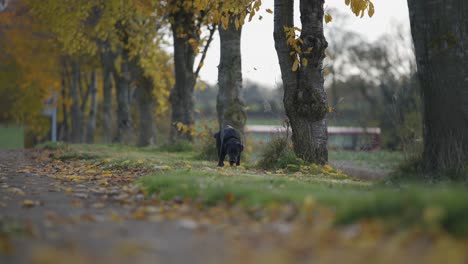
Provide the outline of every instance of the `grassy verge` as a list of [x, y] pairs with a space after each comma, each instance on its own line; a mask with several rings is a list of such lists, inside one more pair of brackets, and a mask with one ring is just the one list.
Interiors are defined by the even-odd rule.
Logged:
[[[220, 204], [237, 204], [249, 207], [266, 207], [271, 204], [286, 203], [301, 207], [307, 200], [334, 211], [337, 224], [347, 224], [366, 219], [379, 219], [397, 226], [417, 226], [440, 229], [456, 234], [468, 235], [468, 192], [466, 187], [443, 184], [432, 185], [410, 184], [396, 186], [370, 182], [354, 180], [326, 166], [298, 166], [284, 170], [268, 171], [235, 167], [215, 168], [216, 162], [197, 160], [197, 152], [162, 148], [139, 148], [117, 145], [56, 145], [47, 147], [47, 149], [55, 149], [55, 157], [63, 160], [70, 159], [101, 160], [105, 166], [122, 168], [136, 166], [150, 168], [151, 174], [137, 181], [147, 193], [156, 195], [163, 200], [171, 200], [175, 198], [191, 198], [209, 206]], [[342, 152], [338, 153], [331, 152], [331, 156], [340, 160], [360, 161], [388, 168], [394, 165], [398, 159], [397, 154], [376, 152], [363, 154]]]
[[177, 197], [196, 199], [204, 204], [211, 206], [218, 204], [237, 203], [247, 207], [265, 207], [271, 204], [280, 203], [291, 203], [299, 207], [306, 201], [311, 199], [319, 205], [330, 209], [336, 213], [336, 224], [347, 224], [366, 219], [379, 219], [395, 226], [419, 226], [423, 228], [444, 230], [453, 234], [468, 235], [468, 194], [467, 189], [448, 185], [428, 186], [418, 185], [408, 186], [404, 189], [392, 187], [386, 187], [363, 184], [354, 184], [344, 181], [322, 181], [306, 182], [302, 180], [272, 175], [260, 176], [248, 176], [229, 169], [224, 169], [219, 171], [209, 172], [182, 170], [166, 171], [142, 178], [139, 182], [148, 194], [157, 194], [162, 200], [170, 200]]
[[362, 166], [372, 169], [376, 169], [391, 170], [397, 168], [400, 163], [404, 161], [404, 156], [401, 152], [393, 151], [383, 151], [385, 150], [367, 152], [363, 151], [362, 152], [350, 151], [339, 150], [335, 151], [329, 151], [329, 159], [338, 162], [350, 162], [355, 165]]

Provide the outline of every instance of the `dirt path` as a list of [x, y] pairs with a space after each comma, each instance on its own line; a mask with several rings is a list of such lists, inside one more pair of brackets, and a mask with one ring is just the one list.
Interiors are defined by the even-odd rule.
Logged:
[[[218, 262], [223, 255], [224, 241], [221, 233], [211, 230], [200, 231], [193, 228], [193, 223], [189, 221], [140, 221], [128, 218], [134, 207], [110, 201], [100, 206], [91, 206], [99, 203], [99, 196], [85, 192], [66, 193], [57, 187], [59, 181], [52, 178], [18, 171], [25, 167], [37, 165], [28, 153], [17, 151], [0, 151], [0, 263], [97, 263], [101, 261], [108, 263], [196, 263]], [[73, 189], [89, 189], [89, 187], [74, 183]]]

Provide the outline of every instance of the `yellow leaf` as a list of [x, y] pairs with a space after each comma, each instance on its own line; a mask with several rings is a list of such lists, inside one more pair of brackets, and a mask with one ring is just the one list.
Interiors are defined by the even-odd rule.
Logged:
[[267, 10], [266, 8], [266, 12], [272, 14], [274, 12], [272, 10], [268, 8]]
[[325, 21], [327, 24], [333, 21], [331, 20], [333, 19], [331, 15], [330, 14], [326, 14], [325, 17]]
[[235, 198], [235, 196], [231, 193], [229, 193], [225, 195], [225, 201], [229, 202], [233, 202]]
[[316, 201], [314, 197], [310, 196], [306, 196], [304, 200], [303, 207], [305, 209], [309, 210], [313, 208], [316, 204]]
[[369, 2], [368, 14], [370, 18], [371, 17], [373, 16], [375, 12], [375, 8], [372, 2]]
[[328, 172], [333, 171], [333, 169], [330, 165], [326, 164], [328, 165], [325, 165], [321, 168], [325, 171]]
[[31, 200], [27, 199], [25, 200], [24, 200], [22, 204], [24, 208], [25, 207], [28, 208], [33, 207], [39, 203], [36, 201]]
[[307, 67], [308, 63], [308, 60], [305, 58], [303, 58], [302, 61], [302, 66]]
[[255, 10], [252, 10], [250, 13], [248, 22], [249, 21], [250, 22], [255, 15]]
[[298, 70], [299, 65], [299, 61], [296, 59], [294, 62], [293, 66], [292, 67], [292, 71], [295, 72]]

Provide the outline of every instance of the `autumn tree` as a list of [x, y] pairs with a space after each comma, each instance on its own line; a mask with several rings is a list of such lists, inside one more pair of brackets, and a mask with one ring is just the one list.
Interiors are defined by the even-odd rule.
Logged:
[[[131, 105], [134, 93], [141, 95], [140, 90], [144, 90], [146, 94], [153, 94], [155, 87], [160, 91], [168, 88], [154, 85], [149, 69], [154, 72], [154, 65], [161, 66], [160, 72], [166, 72], [170, 65], [163, 63], [158, 64], [158, 59], [165, 56], [157, 43], [159, 31], [154, 29], [161, 23], [160, 19], [151, 17], [151, 13], [154, 8], [150, 1], [83, 1], [77, 2], [47, 0], [42, 2], [30, 1], [36, 15], [46, 23], [60, 45], [64, 56], [68, 57], [73, 69], [77, 69], [82, 65], [75, 65], [77, 61], [83, 61], [83, 58], [92, 58], [95, 69], [99, 68], [102, 73], [103, 103], [102, 123], [105, 142], [115, 141], [123, 143], [130, 143], [134, 141], [134, 122], [131, 111]], [[135, 96], [139, 104], [150, 106], [139, 110], [146, 112], [138, 117], [146, 116], [146, 122], [137, 122], [141, 127], [140, 131], [147, 130], [145, 125], [150, 123], [154, 124], [154, 109], [151, 105], [151, 101], [156, 98], [150, 96]], [[88, 88], [91, 104], [88, 105], [87, 97], [72, 99], [71, 112], [78, 112], [78, 102], [89, 108], [95, 106], [93, 99], [93, 89]], [[112, 132], [113, 106], [113, 84], [115, 84], [117, 131], [114, 136]], [[153, 137], [153, 133], [139, 133], [146, 138], [143, 142], [150, 142]], [[95, 117], [95, 112], [90, 110], [88, 116], [88, 125], [92, 124]], [[80, 122], [79, 114], [72, 115], [72, 124]], [[73, 98], [77, 97], [76, 89], [72, 87], [69, 94]], [[150, 49], [158, 50], [151, 55], [147, 53]], [[152, 56], [145, 64], [141, 61], [149, 56]], [[75, 75], [79, 77], [79, 71], [75, 70]], [[165, 108], [161, 102], [157, 106]], [[83, 127], [83, 123], [74, 127]], [[169, 82], [161, 80], [164, 85]], [[85, 71], [92, 72], [93, 68]], [[153, 56], [158, 53], [162, 56]], [[83, 83], [76, 80], [77, 84]]]
[[[307, 161], [323, 164], [328, 161], [327, 139], [328, 141], [326, 115], [328, 111], [328, 106], [324, 88], [323, 62], [328, 44], [324, 36], [323, 28], [324, 16], [324, 0], [309, 1], [305, 0], [300, 1], [300, 9], [302, 30], [294, 26], [294, 0], [275, 0], [274, 5], [275, 10], [274, 19], [274, 32], [275, 46], [280, 64], [284, 90], [284, 106], [292, 131], [292, 138], [295, 154]], [[345, 0], [355, 14], [363, 16], [365, 9], [369, 11], [371, 17], [375, 9], [369, 0]], [[296, 37], [296, 31], [300, 31], [300, 36]]]
[[247, 117], [245, 107], [245, 103], [242, 97], [243, 80], [242, 75], [241, 42], [241, 38], [242, 30], [246, 16], [249, 15], [249, 21], [251, 21], [257, 11], [258, 12], [261, 4], [260, 0], [253, 1], [249, 0], [245, 1], [222, 1], [218, 14], [220, 22], [219, 32], [220, 40], [220, 62], [218, 68], [218, 82], [217, 109], [218, 121], [220, 129], [226, 125], [230, 125], [243, 132]]
[[423, 127], [424, 149], [423, 154], [424, 168], [430, 172], [446, 170], [461, 171], [467, 166], [468, 160], [468, 68], [466, 48], [468, 44], [468, 19], [466, 15], [468, 11], [468, 6], [464, 0], [433, 1], [413, 0], [408, 0], [412, 33], [414, 41], [419, 78], [421, 85], [424, 108], [423, 115]]
[[175, 84], [171, 91], [170, 100], [172, 111], [170, 141], [174, 142], [180, 139], [192, 140], [193, 129], [194, 125], [194, 103], [193, 94], [196, 81], [196, 76], [194, 70], [195, 58], [199, 50], [199, 43], [201, 39], [201, 32], [202, 28], [205, 24], [206, 13], [203, 11], [208, 1], [196, 1], [174, 0], [166, 3], [161, 3], [159, 11], [161, 16], [165, 16], [169, 19], [170, 23], [173, 40], [175, 79]]
[[300, 7], [302, 27], [300, 38], [295, 37], [296, 30], [293, 19], [294, 0], [275, 0], [274, 29], [275, 46], [280, 64], [284, 89], [284, 105], [292, 130], [292, 137], [295, 153], [301, 158], [308, 161], [324, 164], [328, 161], [327, 140], [327, 123], [325, 119], [328, 107], [324, 90], [323, 63], [327, 43], [323, 34], [324, 0], [312, 1], [300, 1]]
[[57, 47], [44, 30], [44, 25], [29, 13], [30, 7], [22, 1], [16, 1], [4, 1], [4, 9], [0, 14], [0, 118], [2, 122], [22, 124], [26, 126], [27, 133], [33, 137], [28, 139], [36, 140], [47, 133], [49, 123], [47, 119], [42, 117], [43, 101], [51, 95], [59, 84], [58, 78]]

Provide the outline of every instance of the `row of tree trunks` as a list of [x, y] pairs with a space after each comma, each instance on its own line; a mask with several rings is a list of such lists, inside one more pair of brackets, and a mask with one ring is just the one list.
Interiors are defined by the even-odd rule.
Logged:
[[218, 85], [219, 87], [217, 99], [217, 107], [218, 121], [220, 129], [226, 125], [230, 125], [243, 133], [247, 117], [245, 107], [245, 103], [242, 97], [242, 90], [243, 86], [242, 81], [241, 41], [242, 25], [237, 30], [233, 22], [235, 17], [232, 17], [227, 29], [224, 29], [221, 25], [219, 28], [219, 33], [221, 45], [220, 54], [220, 63], [218, 69]]
[[[133, 103], [138, 103], [140, 132], [137, 145], [144, 146], [154, 144], [155, 129], [154, 114], [153, 80], [145, 75], [144, 71], [138, 63], [138, 58], [128, 59], [128, 53], [123, 55], [120, 72], [116, 69], [114, 63], [117, 59], [116, 54], [106, 51], [101, 54], [102, 72], [103, 101], [102, 114], [103, 142], [117, 142], [127, 144], [135, 142], [136, 138], [133, 134], [134, 129], [131, 111], [132, 97], [137, 96]], [[72, 104], [69, 110], [64, 99], [62, 105], [63, 119], [60, 131], [60, 139], [74, 143], [94, 143], [96, 129], [98, 105], [97, 94], [98, 87], [96, 69], [89, 74], [89, 80], [83, 81], [83, 75], [80, 64], [73, 60], [64, 61], [64, 66], [62, 86], [62, 98], [71, 98]], [[117, 129], [116, 137], [112, 140], [113, 130], [113, 88], [112, 77], [116, 85], [117, 119]], [[85, 128], [85, 112], [89, 109], [87, 116], [86, 131]], [[71, 119], [71, 131], [69, 131], [68, 124]], [[82, 86], [86, 82], [87, 90]], [[89, 99], [91, 104], [88, 106]]]
[[324, 89], [323, 62], [327, 45], [323, 32], [324, 0], [313, 1], [301, 0], [300, 6], [302, 29], [300, 38], [303, 40], [302, 51], [312, 51], [300, 54], [300, 60], [307, 59], [308, 65], [299, 67], [297, 71], [292, 71], [295, 58], [291, 54], [294, 50], [288, 45], [284, 27], [290, 28], [294, 27], [294, 0], [274, 0], [274, 32], [275, 46], [280, 64], [284, 89], [284, 104], [286, 112], [292, 131], [292, 139], [296, 155], [309, 162], [323, 164], [328, 161], [327, 139], [328, 141], [326, 115], [328, 108]]

